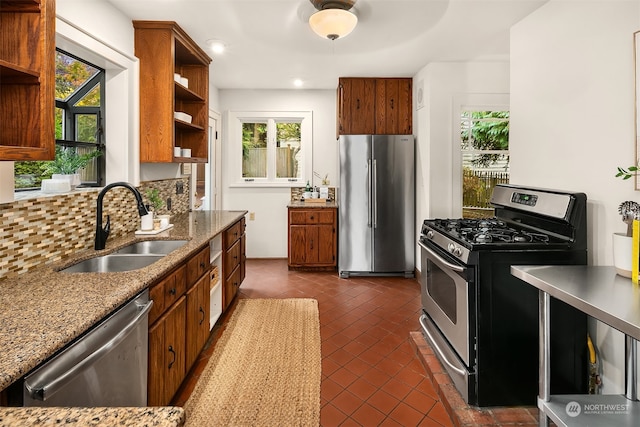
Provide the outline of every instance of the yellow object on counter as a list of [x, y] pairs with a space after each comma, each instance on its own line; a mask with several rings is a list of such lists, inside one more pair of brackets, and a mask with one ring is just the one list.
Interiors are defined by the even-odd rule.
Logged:
[[638, 280], [640, 265], [640, 220], [634, 218], [632, 225], [632, 257], [631, 259], [632, 263], [631, 267], [632, 281], [634, 284], [638, 284]]

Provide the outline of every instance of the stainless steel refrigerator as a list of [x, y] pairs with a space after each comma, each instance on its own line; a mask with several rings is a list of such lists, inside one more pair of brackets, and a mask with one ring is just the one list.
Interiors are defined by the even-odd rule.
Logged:
[[346, 278], [352, 275], [401, 275], [414, 278], [416, 236], [415, 231], [415, 190], [414, 137], [410, 135], [342, 135], [339, 140], [340, 174], [339, 203], [339, 242], [338, 269], [340, 277]]

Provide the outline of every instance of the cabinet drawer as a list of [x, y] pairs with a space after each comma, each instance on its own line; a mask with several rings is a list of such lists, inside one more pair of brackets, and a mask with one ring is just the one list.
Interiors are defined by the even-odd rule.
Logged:
[[295, 209], [291, 209], [289, 213], [290, 217], [290, 224], [295, 225], [318, 224], [334, 224], [334, 214], [335, 210], [330, 208], [323, 208], [321, 209], [307, 210]]
[[151, 324], [161, 316], [163, 312], [178, 300], [186, 291], [186, 266], [181, 266], [163, 279], [155, 285], [150, 288], [150, 299], [154, 301], [149, 316], [149, 324]]
[[224, 271], [226, 276], [228, 277], [240, 263], [241, 259], [241, 241], [237, 241], [226, 251], [224, 259]]
[[207, 246], [200, 251], [190, 259], [187, 263], [187, 279], [188, 289], [192, 286], [197, 282], [199, 278], [209, 270], [210, 262], [210, 250], [209, 246]]
[[234, 244], [233, 243], [237, 241], [243, 233], [243, 221], [238, 221], [223, 233], [224, 245], [227, 248]]

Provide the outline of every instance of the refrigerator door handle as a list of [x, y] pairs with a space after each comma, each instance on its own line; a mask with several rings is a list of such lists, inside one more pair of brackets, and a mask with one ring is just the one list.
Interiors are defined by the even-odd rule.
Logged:
[[373, 219], [372, 216], [372, 200], [373, 196], [372, 191], [372, 160], [368, 158], [367, 163], [367, 187], [366, 191], [367, 195], [367, 225], [370, 229], [372, 226]]
[[373, 228], [377, 228], [377, 216], [378, 218], [377, 211], [377, 162], [374, 158], [373, 163], [373, 177], [372, 182], [370, 187], [372, 190], [373, 197], [372, 204], [373, 210], [372, 208], [373, 214], [372, 212], [373, 220]]

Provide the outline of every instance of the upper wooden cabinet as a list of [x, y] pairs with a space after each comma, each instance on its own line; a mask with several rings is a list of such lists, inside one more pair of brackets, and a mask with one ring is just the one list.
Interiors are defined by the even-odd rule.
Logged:
[[55, 93], [54, 89], [55, 55], [55, 0], [0, 0], [0, 124], [0, 160], [53, 160], [55, 152], [54, 106]]
[[337, 100], [338, 104], [337, 135], [357, 134], [412, 134], [412, 78], [339, 78]]
[[387, 78], [383, 79], [376, 79], [376, 89], [375, 112], [376, 121], [375, 130], [375, 134], [412, 134], [412, 79], [408, 78]]
[[[209, 72], [210, 58], [174, 21], [133, 21], [135, 32], [135, 54], [140, 60], [140, 162], [174, 162], [205, 163], [208, 159]], [[191, 150], [191, 159], [174, 155], [174, 147]], [[187, 113], [191, 117], [191, 122], [175, 117], [175, 112]], [[175, 80], [175, 74], [187, 79], [186, 85]]]
[[375, 134], [375, 87], [376, 83], [375, 79], [357, 78], [340, 78], [338, 89], [338, 135], [351, 134]]

